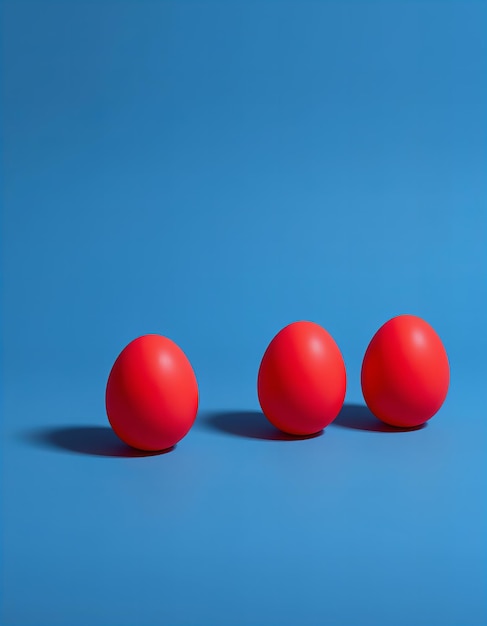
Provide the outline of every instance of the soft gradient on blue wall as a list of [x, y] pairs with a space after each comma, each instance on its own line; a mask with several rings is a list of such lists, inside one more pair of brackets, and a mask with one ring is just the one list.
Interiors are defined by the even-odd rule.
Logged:
[[[3, 2], [2, 33], [2, 293], [3, 413], [4, 623], [20, 625], [133, 624], [301, 624], [471, 626], [485, 624], [485, 385], [487, 342], [486, 249], [487, 11], [485, 2], [300, 2], [12, 1]], [[283, 325], [302, 318], [317, 321], [331, 332], [343, 352], [349, 376], [348, 402], [360, 403], [360, 362], [368, 342], [381, 323], [400, 312], [421, 315], [437, 329], [451, 358], [452, 387], [442, 415], [420, 432], [388, 434], [330, 427], [322, 438], [301, 442], [255, 441], [202, 428], [213, 410], [257, 410], [255, 385], [258, 364], [268, 342]], [[27, 429], [105, 424], [103, 389], [113, 360], [127, 342], [147, 332], [163, 333], [178, 342], [193, 363], [201, 388], [201, 425], [170, 454], [158, 457], [109, 459], [69, 454], [35, 444]]]

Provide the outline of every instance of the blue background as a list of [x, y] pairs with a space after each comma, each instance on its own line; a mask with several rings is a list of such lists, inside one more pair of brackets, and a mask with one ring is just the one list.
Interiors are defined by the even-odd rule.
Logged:
[[[478, 626], [487, 624], [486, 589], [486, 270], [487, 8], [485, 2], [41, 2], [16, 1], [2, 4], [2, 448], [1, 623], [9, 626], [170, 625]], [[130, 451], [110, 432], [104, 410], [104, 387], [113, 360], [130, 339], [153, 332], [171, 337], [187, 352], [200, 384], [201, 409], [192, 432], [171, 452], [148, 457]], [[329, 329], [343, 352], [348, 372], [347, 405], [337, 421], [316, 439], [290, 440], [271, 429], [258, 409], [255, 374], [269, 340], [282, 326], [299, 319], [314, 320]], [[427, 319], [441, 335], [451, 360], [452, 384], [444, 408], [424, 429], [390, 433], [364, 409], [359, 383], [361, 360], [369, 340], [382, 323], [400, 313], [414, 313]]]

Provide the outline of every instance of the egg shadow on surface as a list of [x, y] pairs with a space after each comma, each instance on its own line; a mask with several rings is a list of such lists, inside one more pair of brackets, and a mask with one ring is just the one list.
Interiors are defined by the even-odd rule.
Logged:
[[161, 451], [144, 451], [133, 448], [123, 442], [118, 438], [110, 427], [100, 426], [66, 426], [64, 427], [52, 427], [32, 430], [22, 435], [22, 439], [36, 446], [94, 456], [127, 458], [151, 456], [168, 453], [177, 446]]
[[355, 404], [345, 404], [337, 417], [330, 425], [344, 428], [374, 432], [394, 433], [401, 432], [406, 432], [420, 430], [426, 427], [427, 423], [414, 427], [409, 428], [395, 427], [388, 425], [384, 423], [374, 416], [367, 406]]
[[206, 413], [198, 419], [199, 425], [207, 429], [246, 438], [274, 441], [291, 441], [314, 438], [322, 435], [323, 431], [310, 435], [302, 436], [287, 434], [274, 427], [260, 411], [216, 411]]

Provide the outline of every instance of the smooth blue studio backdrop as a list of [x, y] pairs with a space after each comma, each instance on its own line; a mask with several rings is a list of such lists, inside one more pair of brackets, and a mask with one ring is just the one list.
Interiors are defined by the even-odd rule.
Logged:
[[[205, 625], [478, 626], [486, 624], [485, 485], [486, 266], [485, 255], [487, 62], [485, 28], [487, 13], [484, 2], [6, 2], [2, 3], [2, 187], [2, 366], [3, 370], [2, 505], [2, 624], [38, 626], [165, 624]], [[273, 335], [291, 320], [308, 319], [322, 324], [333, 334], [345, 357], [349, 379], [348, 402], [360, 403], [360, 362], [370, 337], [385, 320], [399, 313], [420, 314], [437, 329], [450, 355], [453, 383], [443, 410], [425, 429], [407, 433], [383, 433], [362, 411], [349, 407], [349, 417], [310, 441], [280, 441], [258, 413], [255, 385], [260, 357]], [[149, 331], [168, 335], [186, 350], [200, 383], [201, 411], [192, 433], [167, 455], [133, 458], [110, 437], [104, 412], [104, 385], [113, 360], [129, 340]]]
[[137, 335], [156, 331], [174, 338], [186, 351], [203, 383], [201, 395], [216, 401], [222, 379], [238, 381], [253, 391], [257, 363], [268, 341], [282, 325], [301, 318], [320, 322], [336, 337], [349, 366], [351, 389], [356, 393], [360, 358], [372, 334], [388, 317], [405, 312], [422, 315], [438, 330], [450, 352], [454, 367], [478, 364], [486, 350], [485, 241], [485, 121], [486, 99], [485, 8], [484, 3], [379, 3], [39, 2], [4, 2], [4, 238], [5, 352], [8, 371], [37, 374], [41, 354], [43, 370], [103, 378], [120, 348]]

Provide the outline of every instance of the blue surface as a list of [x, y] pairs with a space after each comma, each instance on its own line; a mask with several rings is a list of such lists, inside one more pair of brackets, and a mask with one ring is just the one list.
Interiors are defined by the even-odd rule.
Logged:
[[[7, 626], [166, 625], [478, 626], [487, 624], [486, 469], [486, 169], [487, 105], [486, 4], [482, 2], [9, 2], [3, 2], [2, 183], [2, 505], [0, 623]], [[104, 387], [113, 360], [128, 341], [150, 331], [169, 336], [183, 348], [197, 371], [202, 405], [194, 430], [170, 453], [141, 457], [116, 440], [104, 413]], [[331, 332], [343, 352], [348, 372], [347, 404], [341, 416], [317, 438], [290, 441], [271, 428], [258, 411], [255, 375], [268, 341], [283, 325], [298, 319], [316, 320]], [[381, 323], [400, 312], [421, 315], [437, 329], [450, 355], [452, 375], [451, 391], [442, 410], [424, 429], [392, 433], [367, 413], [359, 390], [360, 364], [368, 342]]]

